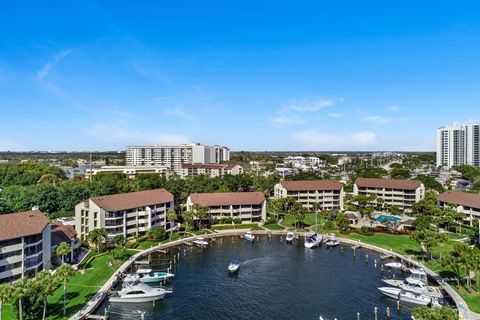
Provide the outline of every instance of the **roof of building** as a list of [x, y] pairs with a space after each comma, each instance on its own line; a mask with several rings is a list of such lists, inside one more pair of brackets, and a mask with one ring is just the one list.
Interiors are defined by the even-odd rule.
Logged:
[[62, 242], [66, 242], [68, 243], [72, 241], [77, 235], [77, 233], [73, 227], [73, 226], [69, 225], [65, 225], [61, 222], [59, 221], [55, 221], [51, 226], [51, 240], [52, 246], [58, 245]]
[[421, 186], [422, 182], [418, 180], [409, 180], [387, 179], [363, 178], [357, 178], [355, 184], [359, 187], [376, 188], [397, 189], [410, 190], [414, 190]]
[[153, 205], [163, 203], [167, 203], [173, 201], [174, 199], [173, 195], [164, 189], [154, 189], [152, 190], [144, 191], [101, 196], [91, 198], [91, 200], [101, 208], [107, 211], [118, 211], [131, 209], [140, 207]]
[[49, 223], [49, 221], [41, 211], [37, 210], [33, 210], [29, 211], [15, 213], [3, 214], [0, 215], [0, 241], [17, 238], [30, 236], [42, 233], [42, 232]]
[[448, 191], [439, 195], [438, 200], [445, 203], [450, 203], [459, 205], [466, 206], [473, 208], [480, 209], [480, 194], [474, 194], [465, 192], [455, 191]]
[[260, 204], [265, 201], [265, 197], [263, 193], [259, 192], [227, 192], [223, 193], [195, 193], [190, 195], [191, 203], [198, 204], [204, 206], [211, 206], [234, 205], [241, 205]]
[[331, 180], [305, 180], [303, 181], [281, 181], [280, 183], [286, 190], [293, 191], [299, 191], [316, 190], [320, 191], [327, 190], [342, 190], [343, 184], [337, 181]]

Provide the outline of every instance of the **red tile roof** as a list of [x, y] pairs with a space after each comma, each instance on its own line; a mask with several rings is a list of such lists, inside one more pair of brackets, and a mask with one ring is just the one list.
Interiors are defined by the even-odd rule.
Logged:
[[480, 194], [474, 194], [465, 192], [455, 191], [448, 191], [439, 195], [438, 200], [444, 203], [450, 203], [458, 205], [467, 206], [473, 208], [480, 209]]
[[343, 186], [341, 182], [330, 180], [305, 180], [303, 181], [281, 181], [280, 183], [286, 190], [291, 191], [304, 191], [311, 190], [315, 191], [334, 190], [341, 190]]
[[55, 221], [55, 223], [51, 225], [51, 239], [52, 245], [57, 245], [61, 243], [61, 242], [65, 242], [69, 243], [78, 235], [73, 227], [69, 225], [65, 225], [61, 222], [57, 221]]
[[410, 190], [414, 190], [421, 186], [422, 182], [418, 180], [408, 180], [386, 179], [362, 178], [357, 178], [355, 184], [359, 187], [376, 188], [395, 189]]
[[49, 221], [41, 211], [37, 210], [23, 212], [4, 214], [0, 214], [0, 241], [35, 235], [42, 233], [42, 232], [49, 223]]
[[234, 205], [243, 205], [260, 204], [265, 201], [265, 197], [263, 193], [259, 192], [227, 192], [223, 193], [194, 193], [189, 196], [193, 204], [198, 204], [204, 206], [211, 206]]
[[107, 211], [118, 211], [131, 209], [140, 207], [147, 206], [164, 203], [172, 202], [174, 199], [173, 195], [164, 189], [154, 189], [154, 190], [126, 193], [117, 194], [104, 196], [100, 196], [91, 198], [91, 200], [101, 208]]

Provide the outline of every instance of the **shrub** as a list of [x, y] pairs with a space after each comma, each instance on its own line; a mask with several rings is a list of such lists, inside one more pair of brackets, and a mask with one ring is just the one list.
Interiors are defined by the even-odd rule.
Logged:
[[359, 229], [357, 229], [357, 233], [361, 234], [362, 235], [368, 236], [372, 236], [374, 235], [374, 231], [373, 228], [367, 226], [363, 226]]

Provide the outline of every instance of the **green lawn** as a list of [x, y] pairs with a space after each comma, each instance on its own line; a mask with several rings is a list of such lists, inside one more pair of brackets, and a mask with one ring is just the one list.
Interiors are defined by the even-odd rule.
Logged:
[[251, 223], [253, 224], [235, 224], [234, 226], [230, 224], [224, 225], [214, 225], [210, 228], [213, 230], [221, 230], [240, 229], [244, 229], [261, 230], [265, 230], [257, 224], [255, 223]]
[[459, 291], [457, 288], [457, 290], [468, 305], [471, 311], [478, 313], [480, 313], [480, 293], [470, 293], [462, 287]]
[[278, 224], [274, 223], [274, 224], [263, 225], [263, 227], [269, 230], [284, 230], [284, 227]]
[[412, 239], [407, 235], [393, 235], [381, 233], [377, 233], [372, 236], [367, 236], [358, 234], [353, 232], [347, 235], [342, 234], [338, 234], [339, 237], [362, 241], [364, 243], [373, 245], [387, 249], [391, 249], [394, 251], [403, 255], [413, 255], [420, 252], [420, 248], [416, 241]]

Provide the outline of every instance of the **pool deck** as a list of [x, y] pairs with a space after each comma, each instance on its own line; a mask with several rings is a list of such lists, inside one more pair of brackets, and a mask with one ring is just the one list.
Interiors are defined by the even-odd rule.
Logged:
[[[142, 251], [134, 255], [121, 266], [102, 287], [97, 293], [83, 308], [70, 318], [70, 320], [79, 320], [88, 319], [91, 314], [95, 311], [106, 297], [106, 295], [111, 288], [113, 288], [120, 279], [120, 275], [125, 272], [133, 264], [135, 260], [139, 259], [146, 255], [162, 250], [187, 243], [192, 241], [198, 236], [191, 237], [182, 239], [159, 245]], [[353, 246], [360, 246], [365, 249], [373, 251], [382, 254], [390, 254], [403, 261], [414, 266], [424, 269], [431, 278], [435, 280], [442, 289], [446, 291], [449, 296], [453, 299], [459, 311], [459, 320], [480, 320], [480, 315], [470, 310], [467, 304], [461, 296], [447, 283], [436, 273], [418, 262], [412, 259], [382, 248], [357, 241], [338, 237], [341, 243]], [[237, 236], [244, 234], [247, 230], [222, 230], [215, 233], [202, 236], [207, 239], [220, 237]], [[256, 235], [279, 235], [283, 236], [287, 234], [287, 231], [256, 230], [251, 232]], [[312, 234], [312, 232], [306, 233], [296, 233], [301, 237], [305, 237]]]

